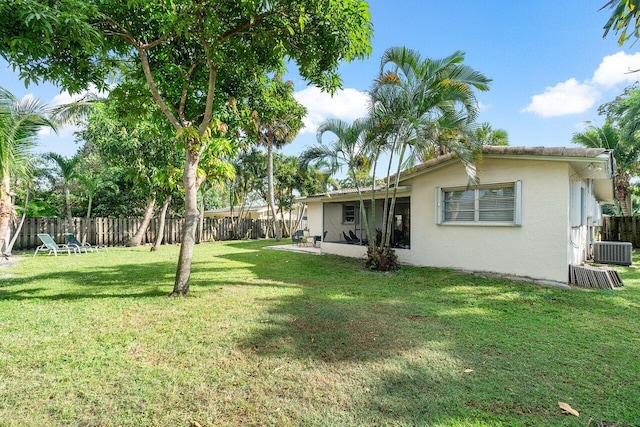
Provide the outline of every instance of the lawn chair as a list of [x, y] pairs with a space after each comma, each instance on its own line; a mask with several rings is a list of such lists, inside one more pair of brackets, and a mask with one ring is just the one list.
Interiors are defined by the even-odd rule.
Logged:
[[342, 233], [345, 240], [348, 244], [354, 244], [355, 242], [343, 231]]
[[327, 233], [327, 231], [324, 231], [322, 236], [317, 235], [315, 236], [314, 237], [313, 246], [316, 247], [316, 244], [321, 242], [325, 240]]
[[49, 234], [38, 234], [37, 237], [42, 241], [43, 245], [37, 247], [35, 251], [34, 256], [36, 256], [39, 251], [47, 249], [49, 254], [53, 253], [56, 257], [58, 252], [66, 250], [70, 256], [72, 249], [75, 254], [79, 254], [79, 249], [75, 247], [64, 244], [58, 245]]
[[305, 242], [303, 235], [304, 235], [304, 231], [302, 230], [296, 230], [291, 236], [292, 240], [292, 244], [295, 244], [300, 245], [304, 240]]
[[87, 243], [83, 244], [76, 238], [74, 234], [70, 233], [65, 233], [64, 237], [66, 241], [69, 246], [76, 247], [80, 251], [84, 250], [86, 254], [89, 251], [87, 250], [99, 252], [99, 249], [102, 248], [108, 251], [106, 245], [92, 245]]
[[355, 233], [351, 230], [349, 230], [349, 235], [351, 239], [354, 244], [361, 244], [361, 242], [360, 240]]

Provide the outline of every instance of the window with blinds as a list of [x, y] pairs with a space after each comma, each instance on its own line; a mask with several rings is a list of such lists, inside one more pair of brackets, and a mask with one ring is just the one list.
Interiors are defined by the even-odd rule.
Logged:
[[343, 212], [342, 223], [345, 224], [358, 223], [358, 210], [355, 205], [351, 204], [344, 204], [343, 207]]
[[512, 183], [461, 189], [438, 189], [438, 205], [439, 223], [512, 223], [520, 226], [520, 181]]

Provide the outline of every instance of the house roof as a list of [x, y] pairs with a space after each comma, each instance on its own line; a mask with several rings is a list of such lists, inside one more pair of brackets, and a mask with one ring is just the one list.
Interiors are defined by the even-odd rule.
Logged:
[[[301, 197], [295, 199], [303, 203], [314, 201], [331, 199], [336, 202], [343, 201], [350, 201], [357, 200], [358, 190], [354, 188], [347, 188], [324, 193]], [[369, 186], [365, 187], [361, 187], [360, 190], [369, 199], [373, 188], [374, 187]], [[377, 193], [377, 198], [383, 198], [384, 194], [385, 186], [378, 186], [374, 188]], [[398, 186], [397, 193], [402, 196], [410, 190], [410, 186]]]
[[[268, 205], [246, 205], [242, 206], [233, 206], [234, 215], [237, 215], [241, 210], [245, 213], [265, 213], [270, 216], [270, 209]], [[224, 207], [220, 208], [207, 210], [203, 213], [210, 215], [229, 215], [231, 211], [231, 207]], [[278, 204], [274, 207], [278, 210]]]
[[[234, 212], [238, 212], [242, 209], [246, 212], [263, 212], [268, 210], [268, 206], [264, 205], [258, 206], [234, 206], [233, 208]], [[215, 214], [218, 213], [218, 214], [229, 213], [231, 209], [230, 207], [224, 207], [222, 208], [213, 209], [209, 210], [206, 210], [205, 213]]]
[[[489, 158], [493, 157], [508, 158], [524, 158], [545, 160], [562, 160], [566, 161], [587, 160], [593, 160], [599, 158], [602, 162], [613, 161], [611, 151], [603, 148], [563, 147], [535, 147], [513, 146], [483, 146], [481, 149], [482, 156]], [[410, 178], [423, 171], [431, 169], [448, 162], [459, 158], [455, 153], [447, 153], [447, 154], [434, 158], [401, 173], [400, 181]], [[610, 176], [614, 175], [613, 174], [614, 165], [611, 165]]]
[[[615, 169], [615, 162], [611, 151], [603, 148], [563, 147], [534, 147], [512, 146], [482, 146], [481, 153], [483, 158], [522, 159], [556, 161], [562, 161], [575, 164], [580, 163], [601, 163], [604, 167], [591, 169], [587, 177], [601, 180], [602, 184], [600, 184], [597, 192], [602, 195], [601, 200], [610, 200], [613, 196], [613, 186], [604, 184], [603, 180], [609, 180], [613, 177]], [[398, 181], [402, 182], [421, 174], [434, 170], [451, 162], [458, 161], [458, 156], [454, 153], [448, 153], [432, 159], [402, 172]], [[300, 198], [298, 200], [304, 202], [334, 198], [340, 200], [355, 196], [358, 191], [354, 187]], [[398, 186], [398, 192], [405, 192], [409, 190], [410, 186]], [[363, 194], [371, 193], [372, 187], [365, 187], [360, 189]], [[383, 190], [384, 186], [376, 187], [376, 191]], [[391, 181], [396, 181], [392, 176]]]

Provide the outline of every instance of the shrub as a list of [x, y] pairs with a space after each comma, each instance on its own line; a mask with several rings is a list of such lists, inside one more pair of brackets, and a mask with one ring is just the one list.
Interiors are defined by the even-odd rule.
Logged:
[[394, 271], [399, 269], [400, 265], [398, 261], [398, 258], [393, 249], [387, 246], [376, 247], [375, 249], [370, 246], [368, 247], [366, 265], [369, 269], [379, 271]]

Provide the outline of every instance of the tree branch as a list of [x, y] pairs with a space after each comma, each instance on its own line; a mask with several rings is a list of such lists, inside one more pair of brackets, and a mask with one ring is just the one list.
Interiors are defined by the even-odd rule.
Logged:
[[[215, 89], [217, 73], [217, 67], [210, 58], [210, 48], [206, 39], [202, 36], [201, 41], [206, 60], [207, 67], [209, 71], [209, 76], [205, 109], [201, 122], [198, 128], [198, 132], [201, 137], [203, 136], [210, 122], [212, 114], [214, 97], [215, 95]], [[204, 17], [201, 13], [198, 18], [198, 22], [202, 30], [204, 27]], [[203, 30], [200, 34], [204, 34]]]
[[161, 95], [154, 81], [148, 57], [147, 50], [153, 47], [157, 46], [165, 41], [169, 38], [168, 34], [163, 35], [158, 39], [144, 44], [135, 39], [123, 26], [107, 15], [103, 15], [106, 23], [115, 30], [105, 29], [103, 30], [106, 35], [113, 35], [119, 37], [138, 51], [144, 75], [152, 95], [154, 102], [159, 106], [161, 110], [176, 130], [182, 128], [181, 124], [168, 107]]
[[202, 61], [198, 61], [191, 65], [185, 76], [185, 84], [182, 89], [179, 107], [178, 111], [178, 115], [180, 119], [183, 123], [187, 121], [184, 116], [184, 113], [186, 106], [187, 91], [188, 91], [190, 80], [191, 75], [195, 68], [202, 63]]
[[152, 48], [161, 44], [166, 41], [170, 38], [170, 33], [166, 33], [159, 38], [151, 42], [141, 45], [142, 48], [146, 50], [150, 50]]
[[140, 45], [135, 45], [135, 47], [138, 51], [141, 61], [142, 68], [153, 99], [176, 130], [183, 128], [181, 124], [172, 113], [163, 99], [156, 85], [152, 75], [147, 53]]
[[244, 32], [250, 29], [254, 25], [260, 22], [265, 18], [272, 15], [276, 14], [278, 12], [275, 10], [271, 10], [255, 16], [253, 20], [247, 21], [243, 23], [228, 31], [219, 38], [219, 42], [222, 42], [236, 35]]
[[210, 122], [212, 114], [215, 91], [216, 78], [217, 74], [217, 68], [209, 58], [207, 58], [207, 65], [209, 69], [209, 78], [206, 101], [205, 110], [202, 121], [200, 124], [198, 131], [200, 136], [202, 136], [206, 130]]

